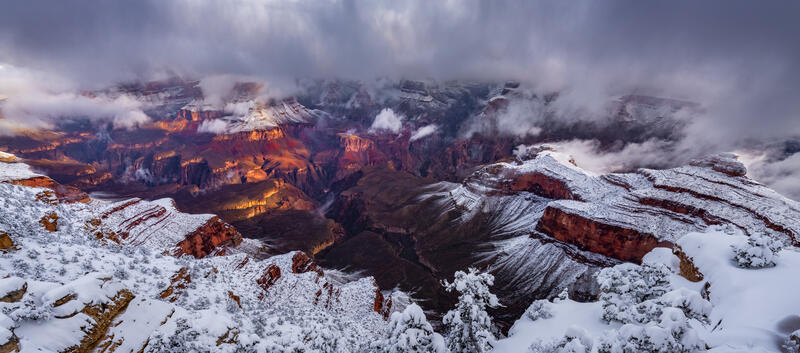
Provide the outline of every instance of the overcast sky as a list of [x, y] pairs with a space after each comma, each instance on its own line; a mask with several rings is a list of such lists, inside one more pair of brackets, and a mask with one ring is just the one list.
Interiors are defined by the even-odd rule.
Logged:
[[[171, 0], [104, 1], [86, 0], [56, 1], [6, 0], [0, 12], [0, 65], [34, 71], [37, 80], [89, 88], [103, 87], [124, 80], [160, 78], [176, 74], [197, 77], [222, 74], [252, 76], [278, 87], [297, 78], [333, 77], [367, 79], [378, 77], [408, 78], [520, 80], [540, 89], [569, 92], [565, 99], [588, 106], [606, 101], [609, 95], [637, 92], [698, 101], [706, 106], [711, 117], [703, 128], [723, 138], [780, 136], [800, 133], [800, 1], [659, 1], [429, 1], [373, 1]], [[7, 68], [0, 80], [10, 81]]]

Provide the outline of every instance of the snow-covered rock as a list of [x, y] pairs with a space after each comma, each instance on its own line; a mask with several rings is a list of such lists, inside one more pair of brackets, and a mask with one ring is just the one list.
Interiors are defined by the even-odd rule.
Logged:
[[[4, 211], [0, 221], [0, 232], [9, 234], [16, 247], [0, 257], [0, 272], [12, 276], [0, 279], [0, 347], [17, 347], [22, 351], [60, 352], [70, 349], [84, 351], [92, 347], [103, 352], [172, 351], [271, 352], [310, 351], [327, 347], [336, 352], [360, 352], [382, 335], [387, 323], [383, 314], [374, 311], [377, 289], [373, 278], [350, 279], [346, 276], [329, 276], [300, 251], [259, 260], [246, 253], [254, 244], [237, 249], [232, 242], [217, 243], [202, 231], [211, 223], [225, 224], [213, 215], [191, 215], [179, 212], [170, 199], [147, 201], [136, 199], [114, 202], [98, 200], [70, 203], [39, 197], [44, 188], [0, 183], [0, 206]], [[40, 222], [42, 216], [56, 214], [59, 219], [54, 231], [47, 230]], [[183, 243], [194, 238], [188, 249], [202, 249], [202, 254], [185, 251]], [[7, 167], [8, 163], [0, 163], [0, 171]]]
[[[775, 267], [758, 269], [740, 268], [731, 258], [731, 246], [741, 246], [749, 239], [739, 231], [729, 235], [721, 228], [712, 228], [703, 233], [692, 232], [676, 240], [688, 260], [704, 275], [702, 282], [691, 282], [679, 275], [679, 259], [665, 249], [655, 249], [645, 257], [643, 265], [625, 264], [605, 270], [606, 289], [618, 293], [595, 302], [579, 303], [569, 299], [545, 304], [552, 316], [531, 317], [523, 316], [512, 326], [508, 337], [497, 342], [494, 352], [529, 352], [569, 341], [572, 324], [585, 331], [583, 341], [589, 340], [587, 352], [686, 352], [705, 351], [708, 346], [710, 352], [781, 352], [794, 342], [790, 336], [800, 328], [800, 304], [797, 300], [796, 291], [800, 286], [800, 281], [795, 274], [800, 266], [800, 253], [794, 248], [780, 249]], [[633, 315], [616, 315], [620, 320], [607, 321], [608, 313], [612, 309], [619, 313], [626, 312]], [[654, 277], [653, 266], [669, 270]], [[647, 284], [654, 278], [661, 278], [659, 285]], [[609, 303], [623, 304], [629, 305], [609, 307]]]

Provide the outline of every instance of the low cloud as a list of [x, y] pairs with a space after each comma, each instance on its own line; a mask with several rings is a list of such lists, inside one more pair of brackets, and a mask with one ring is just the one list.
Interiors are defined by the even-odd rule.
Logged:
[[[464, 135], [468, 137], [478, 133], [521, 137], [534, 136], [538, 135], [542, 130], [540, 126], [548, 115], [552, 115], [554, 107], [545, 103], [544, 99], [527, 90], [523, 90], [520, 94], [512, 97], [493, 97], [488, 103], [487, 111], [471, 119], [464, 130]], [[561, 115], [565, 118], [570, 117], [569, 113]]]
[[375, 118], [370, 128], [370, 132], [390, 132], [395, 134], [399, 133], [402, 128], [402, 123], [403, 117], [400, 115], [395, 113], [392, 109], [388, 108], [384, 108]]
[[220, 109], [224, 107], [226, 103], [231, 97], [233, 89], [237, 82], [241, 82], [240, 77], [228, 75], [215, 75], [201, 79], [199, 85], [202, 91], [204, 103], [209, 105], [214, 109]]
[[10, 134], [19, 129], [52, 128], [56, 123], [72, 119], [86, 119], [98, 121], [107, 121], [113, 124], [114, 128], [134, 128], [151, 120], [142, 110], [142, 103], [128, 96], [111, 97], [107, 96], [95, 96], [91, 97], [69, 93], [52, 94], [40, 93], [16, 97], [10, 97], [6, 103], [2, 105], [2, 114], [6, 118], [0, 121], [0, 132]]
[[414, 141], [428, 136], [434, 133], [438, 130], [438, 126], [434, 124], [430, 124], [422, 127], [417, 130], [411, 135], [410, 140], [410, 141]]
[[77, 94], [74, 87], [58, 77], [45, 73], [26, 70], [13, 67], [3, 66], [0, 70], [0, 93], [5, 99], [0, 106], [0, 111], [3, 117], [0, 121], [0, 134], [13, 134], [15, 130], [25, 129], [52, 128], [55, 124], [72, 119], [85, 119], [110, 122], [115, 128], [132, 128], [151, 120], [143, 111], [148, 105], [128, 95], [94, 94]]
[[767, 185], [785, 196], [800, 201], [800, 153], [796, 153], [781, 160], [775, 160], [768, 158], [766, 154], [751, 155], [749, 154], [740, 154], [740, 158], [745, 164], [748, 170], [748, 176]]
[[659, 168], [677, 166], [688, 162], [700, 154], [678, 152], [675, 145], [666, 141], [652, 140], [641, 143], [630, 143], [623, 148], [613, 152], [601, 151], [599, 142], [595, 140], [572, 140], [563, 142], [552, 143], [558, 150], [572, 156], [577, 166], [596, 174], [629, 171], [641, 167], [655, 167]]
[[218, 135], [226, 133], [229, 129], [229, 125], [226, 121], [219, 119], [213, 119], [211, 120], [206, 120], [201, 123], [198, 127], [197, 132], [201, 133], [205, 132], [206, 133], [210, 133]]

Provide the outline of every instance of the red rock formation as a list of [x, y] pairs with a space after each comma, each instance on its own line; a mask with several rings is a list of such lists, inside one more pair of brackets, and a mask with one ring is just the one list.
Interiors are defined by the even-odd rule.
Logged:
[[311, 271], [317, 272], [321, 274], [321, 269], [318, 269], [316, 263], [303, 252], [297, 252], [292, 258], [292, 273], [303, 273]]
[[486, 163], [490, 163], [510, 156], [515, 145], [513, 140], [509, 138], [499, 137], [490, 138], [477, 136], [471, 138], [456, 141], [445, 149], [442, 153], [431, 160], [428, 169], [429, 174], [439, 178], [449, 179], [455, 176], [465, 175], [462, 173], [475, 167]]
[[392, 302], [392, 297], [386, 298], [383, 295], [380, 289], [375, 282], [375, 297], [373, 305], [373, 311], [382, 315], [385, 319], [388, 318], [391, 313], [393, 303]]
[[574, 195], [565, 181], [539, 172], [533, 172], [531, 173], [519, 174], [509, 177], [505, 182], [505, 188], [512, 191], [525, 191], [532, 192], [540, 196], [555, 199], [579, 200], [579, 197]]
[[85, 193], [74, 187], [62, 185], [48, 177], [43, 176], [33, 178], [10, 181], [11, 184], [30, 187], [40, 187], [49, 189], [55, 192], [55, 195], [59, 202], [72, 203], [77, 202], [81, 202], [85, 203], [90, 201], [89, 196]]
[[259, 277], [256, 281], [259, 286], [266, 291], [281, 277], [281, 272], [279, 267], [271, 263], [264, 271], [261, 277]]
[[664, 241], [660, 241], [653, 235], [640, 232], [636, 230], [602, 222], [597, 219], [590, 219], [574, 213], [567, 212], [557, 207], [549, 206], [544, 212], [537, 226], [537, 230], [565, 242], [577, 245], [581, 249], [626, 261], [640, 262], [644, 255], [656, 247], [672, 247], [671, 243]]
[[0, 232], [0, 252], [7, 252], [13, 250], [17, 249], [16, 248], [13, 241], [8, 233], [1, 231]]
[[704, 279], [703, 275], [695, 265], [692, 258], [687, 255], [678, 245], [673, 248], [673, 252], [679, 259], [679, 274], [683, 277], [692, 282], [698, 282]]
[[160, 293], [160, 298], [173, 302], [177, 301], [179, 297], [183, 292], [191, 281], [191, 275], [188, 271], [188, 268], [182, 267], [176, 274], [171, 277], [171, 281], [169, 286]]
[[41, 218], [39, 222], [45, 229], [51, 232], [53, 232], [57, 231], [58, 225], [58, 219], [59, 219], [58, 215], [54, 212], [51, 212]]
[[217, 217], [213, 217], [202, 226], [187, 235], [185, 239], [178, 244], [177, 256], [187, 254], [198, 258], [206, 256], [210, 254], [219, 255], [224, 255], [226, 246], [238, 246], [242, 240], [241, 234], [232, 226], [222, 221]]

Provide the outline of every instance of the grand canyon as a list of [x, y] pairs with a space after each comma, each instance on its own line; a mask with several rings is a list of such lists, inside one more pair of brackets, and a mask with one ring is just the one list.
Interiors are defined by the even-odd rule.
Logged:
[[[549, 76], [536, 70], [492, 75], [420, 75], [402, 65], [387, 71], [372, 57], [362, 59], [373, 77], [349, 77], [350, 64], [332, 61], [339, 71], [273, 74], [260, 71], [232, 74], [212, 63], [213, 70], [154, 54], [153, 60], [199, 70], [119, 77], [76, 64], [67, 71], [93, 78], [85, 85], [41, 80], [53, 71], [26, 68], [21, 60], [0, 59], [0, 352], [696, 352], [798, 352], [800, 345], [800, 302], [796, 297], [800, 259], [800, 189], [794, 164], [800, 156], [797, 110], [766, 92], [683, 95], [697, 85], [679, 85], [661, 76], [653, 76], [653, 90], [638, 82], [632, 86], [592, 74], [566, 85], [543, 84]], [[762, 111], [763, 133], [752, 133], [758, 124], [720, 107], [715, 99], [744, 102], [739, 112]], [[262, 63], [281, 67], [300, 59], [281, 54]], [[280, 2], [265, 9], [303, 13], [310, 10]], [[584, 83], [593, 80], [615, 85], [612, 93]], [[125, 7], [108, 6], [113, 16], [124, 16]], [[543, 66], [550, 73], [569, 69], [551, 63]], [[465, 62], [496, 71], [483, 60]], [[114, 58], [105, 63], [128, 63], [130, 59]], [[763, 93], [771, 98], [753, 103]], [[686, 53], [704, 53], [701, 46]], [[451, 68], [435, 61], [445, 73]]]

